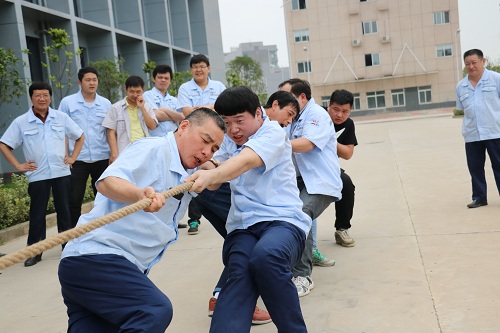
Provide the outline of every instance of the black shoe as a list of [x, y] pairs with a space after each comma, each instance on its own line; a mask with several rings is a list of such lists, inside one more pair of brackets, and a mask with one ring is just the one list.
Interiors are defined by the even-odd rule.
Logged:
[[40, 261], [42, 260], [42, 254], [40, 254], [33, 257], [29, 258], [24, 262], [24, 266], [27, 267], [35, 265]]
[[5, 256], [5, 254], [4, 253], [0, 253], [0, 257]]
[[484, 201], [474, 200], [469, 204], [466, 206], [469, 208], [477, 208], [479, 207], [488, 205], [487, 201]]
[[199, 228], [199, 221], [190, 221], [189, 224], [188, 235], [195, 235], [199, 233], [198, 226]]
[[178, 228], [187, 228], [188, 225], [185, 223], [179, 222], [178, 224]]

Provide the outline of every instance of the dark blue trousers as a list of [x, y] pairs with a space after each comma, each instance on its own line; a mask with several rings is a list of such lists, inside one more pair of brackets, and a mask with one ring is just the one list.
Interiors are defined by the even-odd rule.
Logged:
[[210, 332], [215, 333], [241, 333], [250, 332], [253, 315], [257, 299], [260, 295], [279, 333], [299, 333], [308, 332], [302, 315], [297, 291], [292, 279], [292, 268], [300, 257], [304, 249], [305, 239], [304, 232], [292, 224], [281, 221], [259, 222], [245, 230], [236, 230], [228, 234], [225, 240], [223, 248], [223, 260], [229, 272], [229, 278], [219, 296], [211, 323]]
[[487, 140], [465, 143], [465, 148], [469, 172], [471, 176], [472, 186], [472, 200], [487, 201], [487, 187], [484, 168], [485, 166], [486, 152], [488, 152], [497, 188], [500, 194], [500, 139], [494, 139], [490, 140]]
[[168, 298], [153, 284], [151, 280], [132, 263], [122, 256], [107, 255], [90, 255], [74, 257], [68, 257], [61, 260], [59, 267], [59, 277], [61, 288], [69, 319], [68, 328], [69, 333], [110, 332], [141, 332], [164, 333], [171, 321], [173, 314], [172, 304]]
[[54, 201], [54, 204], [57, 215], [57, 220], [58, 232], [62, 232], [71, 228], [69, 203], [70, 185], [70, 175], [62, 177], [38, 181], [28, 183], [28, 193], [30, 197], [30, 214], [29, 229], [27, 245], [32, 245], [46, 238], [46, 214], [51, 188]]
[[[208, 220], [221, 236], [225, 239], [227, 234], [226, 227], [226, 223], [231, 204], [231, 192], [229, 183], [224, 183], [215, 191], [204, 190], [194, 199], [202, 215]], [[225, 266], [214, 291], [214, 294], [222, 289], [228, 278], [228, 273]]]

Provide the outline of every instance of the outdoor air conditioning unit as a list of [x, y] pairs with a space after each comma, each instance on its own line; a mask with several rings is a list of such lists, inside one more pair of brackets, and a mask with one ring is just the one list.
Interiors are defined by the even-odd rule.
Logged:
[[352, 42], [352, 46], [360, 46], [361, 44], [361, 40], [359, 39], [353, 39]]
[[388, 35], [384, 35], [383, 37], [382, 35], [381, 41], [382, 43], [386, 43], [390, 42], [390, 36]]

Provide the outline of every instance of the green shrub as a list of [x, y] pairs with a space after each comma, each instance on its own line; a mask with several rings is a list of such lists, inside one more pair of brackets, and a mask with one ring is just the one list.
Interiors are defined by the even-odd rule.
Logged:
[[[4, 184], [2, 179], [0, 179], [0, 229], [4, 229], [11, 226], [22, 223], [29, 220], [29, 216], [30, 198], [28, 194], [28, 181], [26, 176], [22, 175], [12, 174], [12, 182], [8, 184]], [[84, 198], [84, 202], [92, 201], [94, 197], [90, 179], [88, 180]], [[47, 209], [47, 214], [55, 212], [53, 199], [51, 194]]]
[[464, 115], [464, 111], [462, 110], [453, 109], [453, 112], [454, 116], [462, 116]]

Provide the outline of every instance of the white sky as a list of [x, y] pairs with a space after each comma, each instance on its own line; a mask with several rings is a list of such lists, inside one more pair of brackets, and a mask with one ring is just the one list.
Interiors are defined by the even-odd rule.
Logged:
[[[231, 47], [238, 47], [240, 43], [251, 42], [262, 42], [266, 45], [277, 45], [279, 65], [285, 67], [289, 64], [286, 39], [284, 17], [282, 4], [290, 5], [288, 0], [219, 0], [219, 5], [223, 45], [224, 52], [229, 52]], [[500, 0], [458, 0], [460, 21], [461, 54], [468, 49], [477, 48], [481, 49], [486, 56], [500, 63]]]

